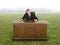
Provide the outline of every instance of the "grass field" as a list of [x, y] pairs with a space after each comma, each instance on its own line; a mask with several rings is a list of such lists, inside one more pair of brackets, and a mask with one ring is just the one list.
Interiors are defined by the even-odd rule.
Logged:
[[0, 45], [60, 45], [60, 14], [37, 14], [37, 16], [39, 19], [40, 20], [46, 20], [50, 23], [48, 23], [48, 27], [47, 31], [48, 41], [13, 41], [12, 38], [13, 32], [12, 21], [14, 20], [18, 20], [24, 15], [20, 14], [21, 15], [17, 14], [0, 14]]

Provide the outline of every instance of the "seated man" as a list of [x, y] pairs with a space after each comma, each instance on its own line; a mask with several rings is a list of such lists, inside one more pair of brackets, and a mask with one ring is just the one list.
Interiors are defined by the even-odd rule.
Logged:
[[32, 12], [28, 9], [27, 9], [23, 17], [22, 18], [23, 20], [30, 21], [38, 21], [38, 18], [36, 17], [34, 12]]

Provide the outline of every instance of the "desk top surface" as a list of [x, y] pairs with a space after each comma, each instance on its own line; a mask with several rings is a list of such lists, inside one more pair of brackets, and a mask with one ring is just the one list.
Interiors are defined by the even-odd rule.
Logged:
[[15, 23], [21, 23], [26, 24], [24, 23], [32, 24], [30, 23], [34, 24], [36, 23], [39, 24], [48, 24], [48, 21], [44, 20], [38, 20], [37, 22], [31, 21], [27, 22], [26, 20], [26, 22], [21, 20], [15, 20], [11, 23], [15, 24], [13, 23], [17, 24]]

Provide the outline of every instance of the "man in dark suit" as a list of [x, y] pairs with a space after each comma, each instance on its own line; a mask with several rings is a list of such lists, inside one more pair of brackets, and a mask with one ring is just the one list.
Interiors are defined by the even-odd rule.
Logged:
[[36, 17], [34, 12], [32, 12], [28, 9], [27, 8], [26, 12], [22, 18], [23, 20], [27, 20], [27, 21], [31, 20], [34, 21], [38, 21], [38, 18]]

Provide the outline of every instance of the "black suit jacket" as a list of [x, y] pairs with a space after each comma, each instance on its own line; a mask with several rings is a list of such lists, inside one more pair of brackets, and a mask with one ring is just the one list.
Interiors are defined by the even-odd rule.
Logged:
[[34, 18], [35, 19], [39, 20], [38, 19], [35, 15], [36, 14], [32, 13], [31, 14], [30, 18], [28, 14], [23, 14], [25, 15], [21, 18], [24, 20], [33, 20], [34, 22]]

